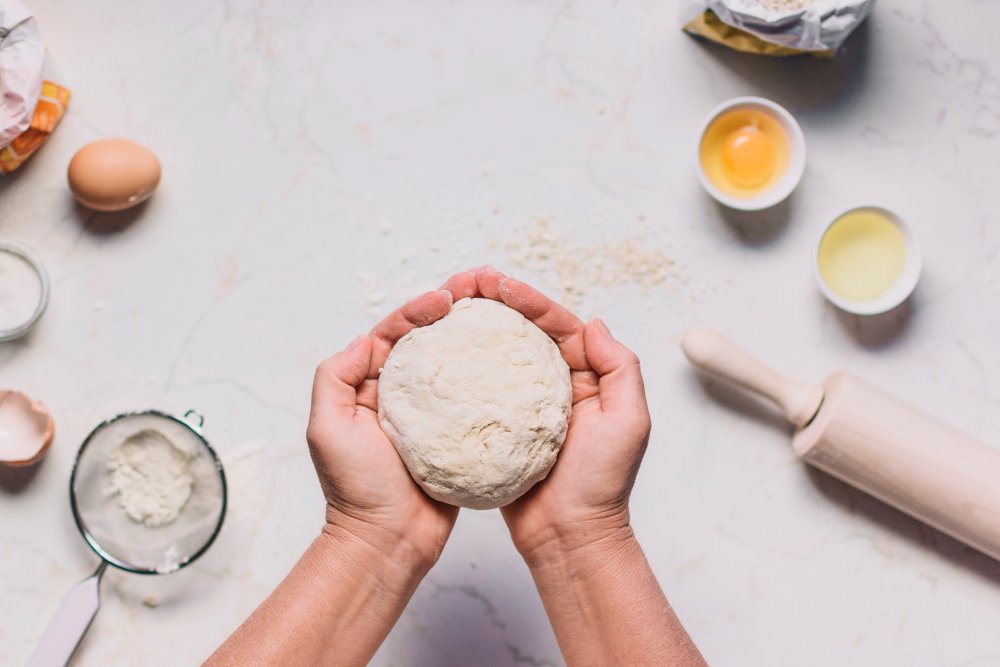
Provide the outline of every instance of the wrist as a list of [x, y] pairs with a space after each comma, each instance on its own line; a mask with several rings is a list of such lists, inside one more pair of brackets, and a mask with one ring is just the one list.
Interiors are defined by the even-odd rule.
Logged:
[[425, 554], [408, 539], [397, 536], [390, 531], [375, 525], [342, 516], [331, 517], [332, 511], [328, 511], [328, 516], [320, 535], [314, 543], [314, 547], [324, 557], [335, 563], [334, 567], [342, 567], [341, 563], [346, 559], [358, 564], [361, 570], [378, 578], [381, 585], [394, 594], [409, 596], [434, 563], [434, 559]]
[[530, 569], [535, 570], [554, 563], [571, 564], [586, 567], [590, 565], [605, 563], [637, 544], [626, 509], [601, 515], [594, 515], [552, 522], [517, 542], [518, 549]]

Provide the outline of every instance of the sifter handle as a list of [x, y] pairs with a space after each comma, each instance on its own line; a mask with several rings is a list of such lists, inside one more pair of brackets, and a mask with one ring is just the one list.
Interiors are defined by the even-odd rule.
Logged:
[[68, 664], [96, 614], [100, 605], [99, 587], [101, 578], [107, 566], [107, 562], [102, 560], [94, 574], [75, 585], [66, 593], [59, 607], [40, 640], [38, 645], [28, 661], [26, 667], [63, 667]]
[[718, 332], [707, 329], [691, 329], [684, 334], [681, 344], [682, 350], [691, 363], [702, 371], [718, 376], [769, 399], [779, 406], [786, 419], [798, 427], [806, 425], [818, 412], [824, 394], [821, 386], [789, 379], [770, 368]]

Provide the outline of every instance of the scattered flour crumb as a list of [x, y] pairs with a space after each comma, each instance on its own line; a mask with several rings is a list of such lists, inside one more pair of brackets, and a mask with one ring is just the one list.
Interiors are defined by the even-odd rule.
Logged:
[[173, 543], [165, 550], [163, 560], [155, 569], [158, 574], [169, 574], [179, 569], [181, 565], [180, 552], [176, 543]]
[[120, 507], [130, 519], [150, 527], [160, 526], [173, 522], [178, 516], [191, 495], [194, 481], [190, 466], [192, 456], [157, 431], [144, 430], [127, 437], [108, 459], [107, 468], [110, 474], [110, 484], [108, 495], [117, 496]]
[[536, 219], [524, 229], [518, 230], [518, 240], [506, 245], [508, 259], [517, 266], [539, 274], [547, 274], [554, 277], [563, 302], [572, 307], [579, 306], [591, 287], [613, 288], [629, 284], [635, 284], [647, 289], [670, 279], [681, 280], [680, 267], [662, 251], [651, 247], [645, 238], [630, 238], [592, 244], [582, 243], [566, 238], [551, 227], [552, 216], [545, 216]]
[[148, 594], [142, 599], [142, 603], [147, 607], [151, 608], [155, 608], [159, 605], [159, 601], [157, 597], [152, 594]]

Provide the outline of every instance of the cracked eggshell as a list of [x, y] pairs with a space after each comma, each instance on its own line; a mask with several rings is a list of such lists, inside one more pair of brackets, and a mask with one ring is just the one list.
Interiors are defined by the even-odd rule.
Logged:
[[35, 464], [45, 457], [54, 436], [54, 421], [50, 412], [39, 402], [32, 399], [22, 392], [11, 390], [0, 390], [0, 464], [17, 467]]
[[566, 437], [572, 399], [569, 368], [553, 340], [520, 313], [494, 300], [478, 298], [457, 301], [447, 316], [428, 326], [415, 329], [398, 341], [385, 362], [378, 384], [379, 422], [415, 480], [429, 496], [446, 503], [476, 509], [500, 508], [517, 499], [548, 474]]

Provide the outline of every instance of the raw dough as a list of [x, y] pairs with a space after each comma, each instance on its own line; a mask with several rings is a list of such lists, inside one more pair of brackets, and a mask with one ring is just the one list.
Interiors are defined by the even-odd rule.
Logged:
[[545, 477], [553, 465], [566, 436], [572, 396], [569, 369], [553, 340], [518, 312], [494, 300], [478, 298], [457, 301], [447, 316], [428, 326], [415, 329], [398, 341], [386, 360], [378, 385], [380, 423], [414, 478], [431, 497], [450, 504], [477, 509], [497, 508], [512, 502]]

